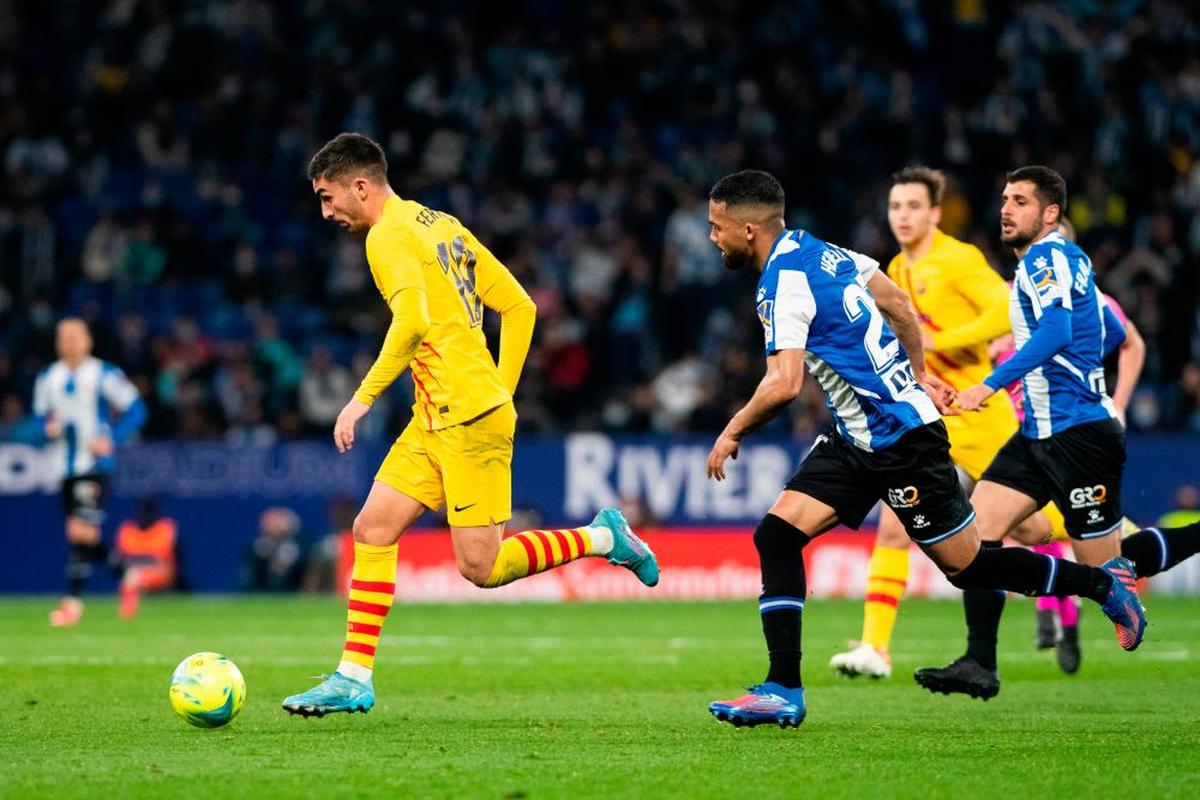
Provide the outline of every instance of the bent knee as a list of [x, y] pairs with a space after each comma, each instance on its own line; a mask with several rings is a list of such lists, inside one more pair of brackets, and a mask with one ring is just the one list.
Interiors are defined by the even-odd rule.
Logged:
[[989, 548], [983, 547], [968, 563], [951, 563], [939, 565], [950, 584], [961, 590], [989, 588], [986, 578], [990, 571], [989, 566], [994, 563], [987, 560], [991, 558]]
[[958, 589], [963, 590], [974, 588], [973, 583], [968, 576], [964, 576], [965, 568], [961, 568], [953, 571], [949, 568], [943, 568], [943, 573], [951, 585]]
[[355, 541], [361, 543], [379, 546], [387, 546], [394, 543], [397, 537], [397, 533], [393, 526], [381, 520], [360, 513], [355, 519], [352, 528], [352, 534]]
[[493, 563], [487, 563], [478, 560], [468, 561], [459, 560], [458, 566], [461, 576], [476, 586], [482, 588], [488, 588], [488, 582], [491, 576], [493, 569]]

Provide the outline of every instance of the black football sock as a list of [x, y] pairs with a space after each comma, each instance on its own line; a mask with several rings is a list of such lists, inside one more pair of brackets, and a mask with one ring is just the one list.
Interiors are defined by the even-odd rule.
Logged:
[[106, 544], [102, 543], [96, 547], [94, 554], [96, 563], [104, 563], [114, 578], [119, 582], [124, 576], [127, 566], [126, 560], [122, 553], [115, 547], [111, 548]]
[[[1006, 591], [994, 589], [966, 589], [963, 594], [963, 605], [968, 634], [966, 655], [987, 669], [995, 671], [997, 667], [997, 659], [996, 652], [999, 627], [1006, 600]], [[988, 549], [1002, 548], [1001, 542], [982, 541], [981, 546]]]
[[1178, 528], [1150, 528], [1142, 530], [1124, 539], [1121, 548], [1122, 555], [1134, 563], [1137, 577], [1149, 577], [1168, 570], [1200, 551], [1200, 522]]
[[106, 564], [110, 553], [110, 548], [105, 542], [99, 541], [91, 546], [91, 558], [94, 564]]
[[1102, 569], [1048, 556], [1017, 547], [1001, 548], [983, 547], [967, 567], [950, 578], [952, 584], [963, 589], [1003, 589], [1033, 596], [1064, 596], [1075, 595], [1088, 598], [1103, 604], [1111, 587], [1111, 577]]
[[65, 573], [67, 584], [67, 595], [78, 598], [82, 595], [84, 586], [92, 571], [91, 557], [92, 551], [92, 545], [76, 543], [69, 543], [68, 548], [68, 555]]
[[809, 540], [808, 536], [781, 518], [768, 513], [755, 528], [754, 542], [759, 555], [763, 586], [759, 607], [770, 663], [766, 681], [777, 683], [787, 688], [795, 688], [802, 685], [800, 673], [801, 643], [801, 618], [806, 592], [806, 581], [802, 551]]

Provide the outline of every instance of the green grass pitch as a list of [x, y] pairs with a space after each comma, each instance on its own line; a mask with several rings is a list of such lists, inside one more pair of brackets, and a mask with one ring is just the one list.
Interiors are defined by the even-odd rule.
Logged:
[[[79, 628], [55, 631], [45, 624], [50, 599], [0, 599], [0, 716], [0, 797], [183, 797], [529, 797], [735, 797], [874, 798], [1195, 797], [1200, 780], [1200, 600], [1150, 598], [1148, 639], [1134, 655], [1118, 650], [1110, 626], [1093, 606], [1084, 611], [1084, 668], [1074, 678], [1059, 675], [1051, 652], [1032, 651], [1033, 603], [1011, 599], [1002, 632], [1002, 692], [990, 702], [928, 694], [910, 680], [913, 667], [945, 661], [961, 652], [962, 614], [957, 602], [911, 601], [902, 607], [896, 642], [896, 675], [890, 682], [850, 682], [827, 671], [827, 658], [858, 632], [861, 605], [850, 601], [811, 601], [804, 616], [809, 718], [798, 730], [736, 729], [708, 717], [706, 704], [762, 677], [764, 662], [755, 603], [468, 606], [395, 606], [385, 631], [375, 680], [379, 703], [370, 714], [309, 719], [288, 716], [278, 706], [283, 695], [310, 687], [312, 676], [332, 668], [340, 650], [344, 606], [333, 597], [209, 598], [150, 598], [135, 622], [117, 621], [113, 601], [93, 599]], [[173, 716], [166, 685], [177, 661], [200, 649], [225, 652], [239, 664], [248, 682], [248, 704], [233, 725], [213, 731], [194, 729]]]

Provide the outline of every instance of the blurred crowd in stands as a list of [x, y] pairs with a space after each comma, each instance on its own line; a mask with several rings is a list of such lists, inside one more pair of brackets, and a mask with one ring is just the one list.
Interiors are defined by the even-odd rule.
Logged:
[[[459, 216], [511, 269], [539, 304], [539, 324], [517, 400], [523, 430], [691, 431], [716, 429], [752, 391], [762, 371], [761, 332], [753, 308], [754, 275], [727, 273], [707, 240], [705, 191], [718, 176], [751, 165], [776, 172], [789, 192], [789, 223], [887, 261], [896, 250], [885, 223], [888, 174], [915, 160], [945, 169], [953, 180], [942, 227], [979, 245], [999, 271], [1011, 272], [1014, 260], [997, 246], [997, 198], [1006, 170], [1025, 163], [1047, 163], [1063, 173], [1072, 192], [1068, 210], [1105, 290], [1118, 298], [1149, 344], [1146, 372], [1128, 418], [1133, 429], [1200, 429], [1200, 10], [1185, 1], [949, 2], [787, 0], [748, 7], [732, 0], [593, 3], [514, 2], [375, 3], [362, 0], [116, 0], [0, 3], [0, 438], [22, 437], [33, 378], [53, 356], [53, 324], [66, 313], [83, 316], [93, 327], [98, 354], [121, 365], [140, 388], [152, 411], [143, 437], [256, 441], [325, 434], [379, 348], [386, 321], [358, 239], [322, 223], [305, 174], [308, 157], [342, 129], [366, 132], [384, 143], [397, 192]], [[398, 384], [367, 419], [360, 436], [392, 436], [407, 413], [409, 387]], [[818, 392], [811, 386], [777, 425], [807, 435], [828, 419]]]

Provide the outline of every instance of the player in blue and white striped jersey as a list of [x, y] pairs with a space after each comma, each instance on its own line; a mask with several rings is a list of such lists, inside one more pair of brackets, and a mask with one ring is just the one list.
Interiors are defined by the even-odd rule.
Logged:
[[[1087, 254], [1058, 231], [1067, 200], [1065, 180], [1055, 171], [1043, 166], [1026, 166], [1009, 173], [1002, 197], [1000, 238], [1019, 258], [1009, 309], [1018, 351], [980, 383], [961, 392], [955, 402], [963, 412], [977, 411], [986, 402], [1009, 402], [999, 390], [1019, 379], [1023, 380], [1025, 417], [1020, 430], [1001, 448], [977, 484], [971, 496], [983, 545], [998, 548], [1004, 536], [1031, 514], [1052, 500], [1061, 512], [1079, 563], [1114, 565], [1117, 573], [1132, 581], [1170, 568], [1200, 550], [1200, 525], [1174, 529], [1149, 529], [1122, 540], [1121, 482], [1126, 455], [1124, 433], [1105, 387], [1102, 358], [1125, 339], [1124, 329], [1098, 291]], [[969, 643], [965, 654], [945, 667], [917, 669], [914, 679], [933, 692], [962, 692], [986, 699], [1000, 690], [994, 652], [1005, 598], [995, 593], [965, 591]], [[1142, 633], [1116, 626], [1122, 645], [1136, 644]]]
[[800, 670], [800, 628], [807, 582], [801, 553], [806, 543], [839, 523], [856, 528], [876, 502], [883, 500], [894, 510], [909, 534], [959, 588], [1007, 589], [1030, 594], [1076, 594], [1094, 599], [1113, 619], [1140, 630], [1145, 620], [1133, 591], [1103, 569], [1046, 559], [1025, 550], [982, 550], [971, 509], [949, 456], [949, 439], [938, 412], [950, 402], [953, 390], [925, 373], [919, 325], [908, 297], [868, 258], [817, 239], [808, 232], [784, 228], [784, 190], [770, 174], [749, 169], [723, 178], [710, 190], [710, 237], [730, 269], [752, 266], [761, 272], [756, 301], [766, 340], [766, 374], [748, 403], [731, 419], [713, 446], [707, 465], [709, 477], [723, 480], [727, 458], [736, 457], [741, 439], [773, 416], [800, 393], [806, 367], [817, 378], [835, 415], [837, 430], [819, 439], [753, 533], [761, 564], [763, 589], [759, 606], [770, 665], [766, 680], [739, 698], [713, 702], [708, 709], [719, 720], [740, 724], [798, 725], [806, 713]]
[[[1056, 230], [1030, 245], [1018, 264], [1010, 301], [1010, 315], [1017, 354], [984, 380], [990, 388], [1003, 387], [1005, 378], [1024, 379], [1024, 412], [1022, 434], [1028, 438], [1045, 439], [1074, 425], [1116, 418], [1116, 412], [1105, 390], [1103, 361], [1105, 343], [1116, 346], [1124, 339], [1124, 328], [1096, 288], [1090, 260], [1080, 248]], [[1043, 329], [1043, 335], [1033, 341], [1033, 333]]]
[[[875, 302], [868, 288], [878, 272], [878, 262], [864, 255], [826, 243], [803, 230], [783, 231], [763, 269], [756, 295], [758, 315], [764, 327], [766, 356], [788, 348], [805, 350], [804, 366], [823, 388], [840, 434], [855, 446], [868, 452], [888, 447], [909, 431], [940, 419], [938, 410], [914, 377], [912, 365], [882, 315], [874, 312]], [[846, 313], [816, 315], [817, 308], [840, 308]]]
[[101, 536], [108, 477], [114, 466], [115, 446], [131, 438], [146, 420], [147, 410], [136, 389], [119, 368], [92, 356], [92, 339], [85, 323], [76, 317], [60, 320], [56, 330], [56, 348], [59, 359], [39, 373], [34, 389], [33, 411], [41, 423], [54, 461], [60, 471], [68, 547], [67, 592], [59, 608], [51, 612], [51, 624], [59, 626], [77, 623], [83, 609], [81, 596], [94, 562], [106, 562], [109, 551]]

